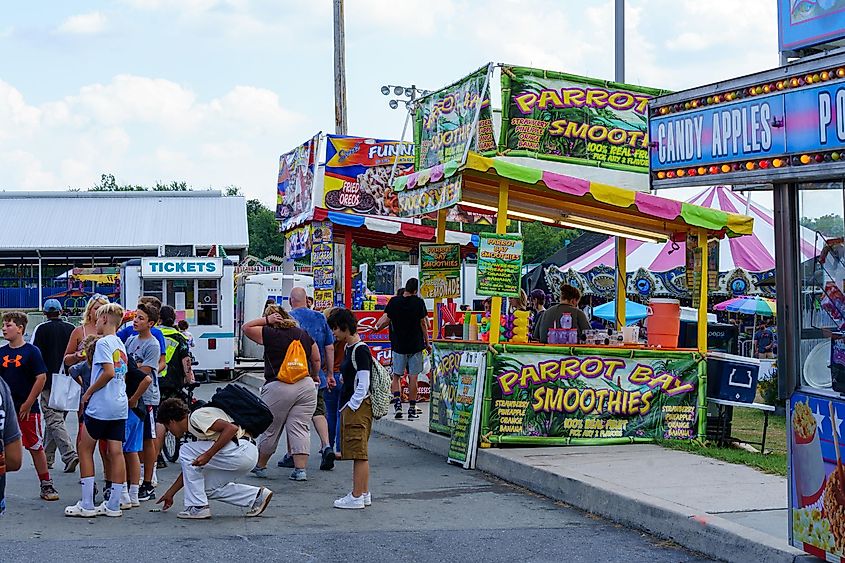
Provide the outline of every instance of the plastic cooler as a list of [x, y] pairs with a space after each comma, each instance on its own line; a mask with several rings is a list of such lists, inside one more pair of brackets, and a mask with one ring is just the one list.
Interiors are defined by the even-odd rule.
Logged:
[[742, 356], [714, 352], [707, 354], [707, 397], [747, 403], [751, 403], [755, 400], [759, 371], [759, 360]]
[[657, 346], [669, 348], [674, 348], [678, 347], [680, 328], [680, 301], [675, 299], [656, 299], [649, 300], [648, 313], [648, 322], [647, 329], [649, 346]]

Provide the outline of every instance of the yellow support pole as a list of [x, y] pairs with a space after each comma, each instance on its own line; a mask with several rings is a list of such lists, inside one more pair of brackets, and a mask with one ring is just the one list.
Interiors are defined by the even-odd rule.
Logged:
[[699, 273], [701, 282], [700, 287], [697, 331], [698, 351], [703, 355], [707, 353], [707, 337], [708, 333], [707, 320], [708, 296], [709, 285], [708, 268], [709, 257], [708, 252], [708, 243], [706, 231], [699, 231], [698, 236], [698, 241], [701, 258], [701, 263]]
[[622, 330], [626, 323], [627, 277], [627, 238], [616, 237], [616, 316], [616, 326], [617, 330]]
[[[498, 212], [496, 223], [496, 234], [505, 234], [507, 230], [508, 192], [508, 182], [502, 179], [499, 184]], [[489, 339], [489, 344], [498, 344], [500, 340], [500, 320], [502, 312], [502, 296], [493, 296], [491, 304], [491, 313]]]
[[[446, 226], [446, 222], [448, 211], [445, 209], [438, 210], [436, 230], [436, 243], [441, 244], [445, 243]], [[440, 306], [442, 302], [442, 298], [436, 298], [434, 301], [434, 323], [433, 334], [434, 338], [437, 338], [440, 325]]]

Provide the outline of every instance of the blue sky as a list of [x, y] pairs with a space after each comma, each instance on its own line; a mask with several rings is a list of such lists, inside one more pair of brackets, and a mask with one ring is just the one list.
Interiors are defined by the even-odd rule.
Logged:
[[[316, 132], [333, 130], [332, 0], [176, 0], [44, 1], [7, 6], [0, 30], [0, 189], [41, 190], [91, 186], [103, 172], [114, 173], [119, 182], [145, 184], [183, 180], [196, 187], [240, 186], [248, 196], [273, 203], [278, 156]], [[346, 0], [347, 65], [350, 133], [385, 138], [399, 137], [405, 117], [402, 111], [389, 109], [379, 89], [382, 84], [413, 84], [432, 90], [455, 80], [489, 61], [523, 64], [603, 78], [613, 78], [613, 0]], [[771, 0], [693, 2], [689, 0], [627, 0], [627, 82], [679, 90], [772, 67], [778, 64], [775, 3]]]

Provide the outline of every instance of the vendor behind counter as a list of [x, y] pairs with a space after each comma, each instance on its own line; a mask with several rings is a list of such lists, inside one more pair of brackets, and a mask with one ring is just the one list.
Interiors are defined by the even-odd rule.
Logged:
[[577, 327], [579, 342], [584, 340], [586, 331], [590, 330], [590, 323], [585, 313], [577, 307], [581, 297], [581, 291], [568, 284], [562, 284], [560, 292], [560, 303], [553, 305], [544, 311], [538, 322], [535, 323], [532, 339], [544, 343], [548, 343], [548, 333], [551, 328], [559, 328], [562, 315], [569, 314], [572, 320], [572, 329]]

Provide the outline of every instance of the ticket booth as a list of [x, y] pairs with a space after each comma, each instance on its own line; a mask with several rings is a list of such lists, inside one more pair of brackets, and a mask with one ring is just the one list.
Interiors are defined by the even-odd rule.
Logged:
[[186, 320], [194, 340], [194, 346], [191, 351], [198, 364], [194, 369], [204, 371], [227, 371], [234, 368], [235, 343], [234, 332], [234, 276], [235, 264], [228, 259], [209, 257], [155, 257], [128, 261], [121, 268], [122, 279], [121, 300], [127, 308], [132, 308], [140, 296], [153, 296], [175, 309], [177, 321]]

